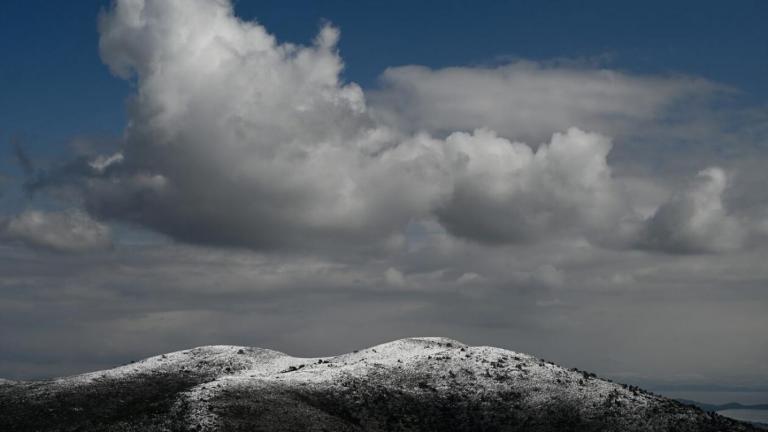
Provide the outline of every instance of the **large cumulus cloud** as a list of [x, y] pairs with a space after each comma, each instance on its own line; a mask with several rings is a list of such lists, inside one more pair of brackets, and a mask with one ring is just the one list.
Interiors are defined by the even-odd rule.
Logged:
[[644, 224], [639, 241], [641, 246], [673, 253], [710, 252], [722, 252], [740, 248], [748, 231], [743, 222], [728, 212], [723, 203], [723, 195], [728, 184], [727, 174], [719, 167], [710, 167], [698, 173], [696, 180], [689, 188], [662, 205], [657, 210]]
[[611, 147], [611, 140], [598, 134], [588, 133], [573, 128], [564, 133], [555, 133], [549, 143], [542, 145], [535, 151], [525, 144], [508, 141], [487, 130], [477, 130], [473, 134], [455, 133], [448, 137], [443, 146], [453, 157], [454, 167], [453, 195], [437, 212], [439, 218], [451, 232], [460, 236], [492, 243], [503, 243], [529, 241], [549, 235], [572, 231], [590, 236], [617, 229], [623, 215], [630, 210], [619, 189], [613, 180], [606, 159]]
[[525, 240], [564, 229], [582, 231], [612, 223], [622, 202], [616, 195], [605, 159], [610, 148], [608, 138], [574, 129], [553, 136], [551, 143], [535, 151], [527, 144], [512, 142], [484, 128], [470, 134], [458, 132], [442, 139], [425, 134], [414, 134], [381, 123], [370, 114], [363, 92], [356, 84], [345, 84], [338, 78], [343, 65], [335, 47], [340, 33], [333, 27], [323, 27], [311, 47], [281, 44], [259, 24], [238, 20], [227, 1], [120, 1], [100, 19], [101, 56], [117, 76], [136, 80], [136, 93], [130, 102], [129, 121], [120, 153], [99, 156], [81, 167], [88, 171], [78, 182], [87, 211], [100, 218], [135, 222], [188, 242], [243, 246], [255, 249], [311, 248], [317, 245], [394, 245], [409, 222], [438, 217], [453, 234], [477, 240], [500, 242]]
[[[689, 243], [689, 234], [666, 231], [685, 228], [680, 223], [660, 222], [684, 204], [668, 204], [644, 225], [624, 183], [617, 181], [608, 162], [612, 144], [609, 136], [570, 126], [612, 129], [609, 125], [646, 121], [678, 98], [713, 87], [705, 81], [683, 78], [639, 78], [613, 72], [547, 68], [522, 62], [495, 69], [452, 69], [437, 71], [416, 67], [390, 69], [384, 75], [385, 88], [375, 94], [375, 106], [369, 105], [361, 88], [339, 78], [344, 65], [336, 48], [340, 31], [328, 25], [322, 28], [310, 47], [278, 42], [262, 25], [237, 19], [229, 1], [190, 1], [120, 0], [100, 17], [100, 49], [103, 60], [117, 76], [135, 81], [136, 91], [129, 103], [129, 120], [118, 152], [80, 160], [36, 178], [33, 187], [74, 186], [84, 207], [95, 219], [124, 221], [147, 227], [184, 242], [244, 247], [256, 250], [388, 250], [403, 245], [409, 225], [438, 221], [451, 235], [483, 243], [526, 243], [553, 236], [575, 236], [602, 245], [696, 252], [713, 248], [697, 243], [678, 247], [663, 242]], [[530, 137], [529, 144], [512, 140], [513, 136]]]
[[86, 206], [99, 216], [135, 221], [186, 241], [242, 245], [255, 248], [270, 248], [327, 241], [360, 243], [383, 240], [413, 218], [425, 213], [445, 188], [437, 163], [425, 157], [419, 146], [398, 146], [396, 134], [373, 123], [367, 114], [363, 93], [357, 85], [340, 83], [341, 61], [336, 52], [337, 29], [324, 27], [311, 47], [280, 44], [258, 24], [237, 20], [228, 2], [193, 1], [189, 2], [121, 1], [101, 20], [101, 55], [114, 72], [123, 77], [136, 76], [138, 87], [131, 106], [121, 162], [105, 172], [105, 181], [94, 179], [87, 187]]

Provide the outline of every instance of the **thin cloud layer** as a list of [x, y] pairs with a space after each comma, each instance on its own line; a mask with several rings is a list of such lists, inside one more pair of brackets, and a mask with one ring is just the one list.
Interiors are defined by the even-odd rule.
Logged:
[[111, 231], [108, 227], [92, 219], [81, 211], [75, 210], [48, 212], [29, 210], [0, 222], [0, 240], [7, 242], [18, 242], [32, 248], [62, 253], [82, 253], [108, 249], [112, 247]]
[[565, 65], [545, 65], [528, 61], [517, 61], [510, 64], [496, 67], [452, 67], [441, 69], [432, 69], [421, 66], [404, 66], [386, 69], [381, 78], [382, 89], [372, 94], [372, 103], [378, 116], [385, 121], [405, 130], [424, 130], [436, 133], [485, 127], [492, 129], [507, 137], [537, 141], [546, 139], [554, 132], [574, 127], [598, 131], [615, 136], [660, 117], [666, 109], [683, 100], [715, 93], [722, 89], [704, 79], [681, 77], [638, 77], [615, 71]]
[[[726, 255], [703, 254], [674, 259], [658, 254], [610, 251], [579, 242], [556, 242], [489, 248], [475, 243], [457, 242], [446, 252], [440, 233], [423, 238], [423, 247], [383, 260], [349, 264], [302, 256], [178, 245], [122, 247], [109, 254], [75, 257], [5, 250], [0, 266], [0, 346], [0, 376], [7, 378], [47, 377], [109, 367], [150, 355], [207, 344], [238, 344], [273, 348], [301, 356], [328, 355], [414, 334], [447, 334], [471, 344], [503, 346], [609, 376], [625, 372], [685, 383], [691, 370], [712, 382], [764, 384], [768, 362], [765, 329], [768, 319], [762, 306], [768, 274], [763, 251], [739, 251]], [[658, 351], [673, 353], [659, 359]]]

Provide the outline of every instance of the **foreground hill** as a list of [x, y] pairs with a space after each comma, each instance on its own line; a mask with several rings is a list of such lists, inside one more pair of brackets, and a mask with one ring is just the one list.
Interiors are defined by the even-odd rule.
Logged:
[[125, 431], [195, 430], [254, 431], [673, 431], [751, 431], [753, 427], [643, 391], [604, 380], [585, 372], [563, 368], [527, 355], [491, 347], [472, 347], [444, 338], [409, 338], [338, 356], [319, 358], [297, 358], [266, 349], [229, 346], [208, 346], [158, 356], [114, 369], [47, 381], [27, 382], [0, 381], [0, 430]]

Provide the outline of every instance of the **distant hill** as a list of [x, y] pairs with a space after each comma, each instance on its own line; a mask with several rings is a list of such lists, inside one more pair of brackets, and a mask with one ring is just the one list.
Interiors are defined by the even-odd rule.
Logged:
[[272, 350], [232, 346], [208, 346], [162, 355], [109, 370], [46, 381], [20, 382], [0, 381], [0, 430], [6, 431], [247, 431], [618, 431], [754, 431], [752, 426], [629, 386], [613, 383], [587, 372], [563, 368], [528, 355], [491, 347], [473, 347], [445, 338], [409, 338], [338, 356], [317, 358], [296, 358]]
[[746, 405], [734, 402], [723, 404], [708, 404], [686, 399], [679, 399], [675, 399], [683, 404], [692, 405], [698, 407], [706, 411], [720, 411], [730, 409], [757, 410], [768, 410], [768, 404], [764, 404]]
[[[762, 404], [746, 405], [734, 402], [723, 404], [708, 404], [686, 399], [675, 399], [684, 404], [694, 406], [708, 412], [718, 412], [729, 410], [768, 410], [768, 404]], [[761, 429], [768, 429], [768, 423], [756, 422], [752, 422], [753, 425], [758, 427]]]

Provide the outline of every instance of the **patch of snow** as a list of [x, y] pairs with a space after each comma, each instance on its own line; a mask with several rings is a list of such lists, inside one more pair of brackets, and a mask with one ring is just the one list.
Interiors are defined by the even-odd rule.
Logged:
[[487, 346], [472, 347], [452, 339], [435, 337], [416, 337], [393, 341], [350, 353], [327, 357], [301, 358], [266, 349], [224, 345], [200, 347], [157, 356], [109, 370], [61, 378], [49, 382], [55, 387], [83, 386], [102, 380], [118, 380], [153, 374], [188, 372], [202, 383], [178, 395], [175, 406], [187, 416], [187, 423], [212, 430], [220, 426], [220, 420], [212, 409], [211, 401], [216, 401], [226, 394], [235, 394], [239, 391], [251, 392], [269, 388], [293, 389], [301, 391], [309, 389], [344, 391], [343, 383], [361, 379], [375, 386], [381, 379], [382, 385], [395, 385], [401, 390], [418, 396], [428, 390], [442, 392], [462, 392], [466, 395], [479, 394], [501, 394], [513, 390], [523, 405], [530, 407], [546, 406], [554, 401], [567, 401], [589, 411], [605, 409], [605, 404], [641, 408], [660, 401], [660, 397], [598, 378], [591, 374], [573, 369], [567, 369], [526, 354]]

